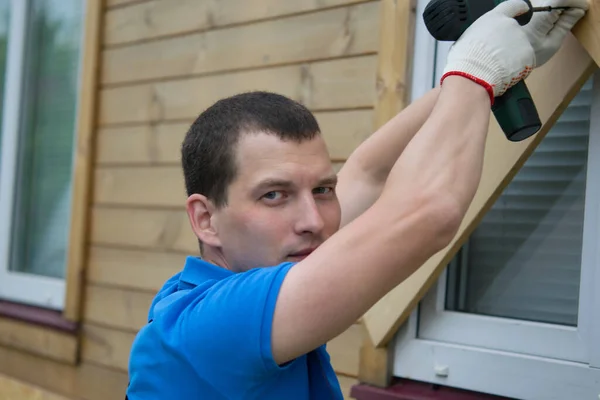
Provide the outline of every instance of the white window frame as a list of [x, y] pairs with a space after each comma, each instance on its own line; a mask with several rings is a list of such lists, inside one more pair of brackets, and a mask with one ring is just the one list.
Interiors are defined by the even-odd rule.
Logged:
[[[0, 300], [13, 301], [53, 309], [61, 310], [65, 307], [66, 284], [65, 279], [55, 278], [13, 271], [9, 270], [13, 218], [18, 156], [18, 137], [20, 131], [23, 78], [23, 72], [25, 60], [27, 21], [30, 14], [31, 0], [11, 0], [10, 7], [9, 37], [7, 48], [4, 102], [4, 112], [0, 135], [2, 156], [0, 160], [0, 293]], [[76, 109], [76, 118], [80, 117]], [[84, 40], [82, 36], [81, 41], [83, 47]], [[84, 1], [84, 8], [88, 2]], [[83, 55], [81, 50], [80, 59]]]
[[[394, 375], [481, 392], [527, 400], [532, 399], [556, 400], [600, 398], [600, 318], [595, 310], [600, 310], [600, 293], [593, 288], [600, 288], [600, 228], [600, 179], [594, 179], [600, 171], [600, 72], [595, 76], [592, 102], [586, 196], [578, 326], [571, 327], [448, 311], [444, 309], [446, 281], [446, 270], [397, 334], [394, 355]], [[435, 58], [444, 59], [451, 43], [434, 41], [418, 17], [415, 48], [413, 87], [413, 101], [429, 90], [440, 76], [443, 63], [435, 63]], [[419, 0], [417, 14], [421, 16], [427, 1]]]

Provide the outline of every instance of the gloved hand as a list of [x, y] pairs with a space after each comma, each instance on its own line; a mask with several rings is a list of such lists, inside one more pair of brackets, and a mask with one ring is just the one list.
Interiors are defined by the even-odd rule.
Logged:
[[524, 0], [507, 0], [477, 19], [451, 47], [441, 80], [442, 84], [445, 78], [452, 75], [458, 75], [466, 77], [484, 86], [489, 93], [492, 105], [495, 97], [501, 96], [505, 91], [529, 75], [535, 66], [535, 52], [526, 32], [514, 18], [529, 11], [529, 7]]
[[531, 20], [524, 28], [529, 40], [535, 51], [536, 63], [536, 67], [543, 65], [556, 53], [562, 44], [566, 36], [577, 22], [584, 16], [589, 7], [588, 0], [531, 0], [533, 7], [540, 7], [548, 6], [557, 7], [573, 7], [567, 10], [554, 10], [550, 12], [541, 12], [533, 13]]

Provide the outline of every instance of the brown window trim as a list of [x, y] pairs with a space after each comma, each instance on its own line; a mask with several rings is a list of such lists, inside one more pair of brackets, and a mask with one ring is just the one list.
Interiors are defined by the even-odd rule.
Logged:
[[386, 388], [380, 388], [364, 384], [359, 384], [352, 387], [351, 392], [351, 398], [358, 400], [515, 400], [509, 398], [459, 389], [417, 381], [404, 379], [395, 379], [390, 387]]
[[76, 334], [78, 331], [79, 324], [65, 319], [60, 311], [51, 310], [23, 304], [0, 300], [0, 317], [5, 317], [32, 324], [72, 334]]

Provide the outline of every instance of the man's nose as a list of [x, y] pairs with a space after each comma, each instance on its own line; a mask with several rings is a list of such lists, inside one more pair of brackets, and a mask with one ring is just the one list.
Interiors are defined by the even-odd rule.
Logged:
[[319, 208], [313, 196], [311, 195], [301, 200], [301, 206], [298, 211], [298, 216], [296, 224], [296, 230], [298, 234], [310, 233], [317, 234], [321, 232], [324, 227], [324, 222]]

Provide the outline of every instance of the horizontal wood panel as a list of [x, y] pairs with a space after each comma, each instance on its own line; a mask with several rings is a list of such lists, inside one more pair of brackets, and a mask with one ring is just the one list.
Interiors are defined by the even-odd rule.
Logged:
[[327, 346], [327, 350], [331, 357], [331, 363], [336, 373], [358, 377], [359, 363], [359, 356], [360, 350], [363, 340], [363, 327], [359, 324], [354, 324], [340, 335], [328, 342]]
[[78, 340], [76, 335], [61, 332], [43, 327], [22, 322], [7, 318], [0, 318], [0, 345], [9, 347], [41, 356], [47, 357], [54, 360], [67, 363], [75, 364], [77, 357], [77, 348]]
[[[84, 360], [91, 361], [113, 368], [127, 370], [129, 359], [130, 348], [135, 338], [135, 333], [118, 330], [87, 324], [84, 328], [82, 356]], [[362, 342], [362, 326], [355, 324], [337, 337], [328, 342], [327, 349], [331, 357], [332, 366], [337, 373], [352, 376], [357, 376], [358, 370], [360, 346]], [[120, 308], [127, 307], [123, 303]]]
[[132, 82], [151, 79], [160, 79], [249, 68], [263, 67], [286, 63], [295, 63], [337, 57], [377, 52], [379, 2], [371, 2], [348, 7], [217, 30], [164, 39], [131, 46], [107, 49], [103, 53], [102, 84], [110, 84]]
[[152, 0], [104, 0], [105, 2], [105, 6], [108, 7], [112, 7], [130, 5], [151, 1]]
[[[101, 129], [98, 133], [97, 150], [97, 163], [102, 166], [114, 164], [124, 165], [129, 164], [157, 164], [170, 163], [180, 165], [180, 146], [187, 131], [193, 121], [183, 123], [166, 123], [153, 125], [147, 124], [129, 127], [110, 127]], [[345, 160], [354, 149], [371, 134], [373, 111], [369, 109], [334, 112], [320, 112], [315, 114], [332, 158], [339, 160]]]
[[84, 317], [84, 322], [96, 323], [112, 327], [136, 331], [146, 324], [149, 308], [154, 297], [154, 293], [143, 292], [139, 292], [117, 288], [104, 287], [91, 285], [87, 287]]
[[96, 169], [95, 174], [94, 202], [100, 204], [122, 204], [146, 206], [156, 206], [167, 205], [184, 207], [186, 198], [184, 180], [180, 166], [166, 166], [164, 167], [149, 167], [102, 168]]
[[100, 90], [99, 125], [127, 123], [160, 122], [172, 120], [193, 120], [203, 111], [219, 99], [243, 92], [261, 90], [279, 93], [303, 104], [313, 110], [372, 107], [375, 101], [376, 56], [372, 55], [336, 60], [224, 74], [188, 79], [143, 84]]
[[197, 254], [199, 250], [197, 239], [190, 227], [187, 215], [183, 207], [179, 210], [128, 209], [96, 207], [92, 208], [92, 221], [91, 242], [106, 245], [114, 245], [119, 247], [130, 246], [152, 249], [156, 251], [164, 250]]
[[181, 270], [185, 264], [186, 255], [182, 254], [125, 249], [90, 246], [89, 259], [87, 274], [88, 282], [108, 286], [119, 286], [143, 290], [157, 291], [161, 288], [165, 281]]
[[13, 379], [5, 375], [0, 375], [0, 399], [7, 400], [68, 400], [67, 398], [47, 391], [37, 387], [18, 380]]
[[135, 333], [116, 330], [88, 324], [84, 326], [82, 342], [82, 358], [87, 361], [91, 361], [95, 363], [109, 367], [127, 371], [131, 347], [136, 335]]
[[83, 363], [76, 367], [12, 349], [0, 346], [0, 373], [40, 387], [70, 398], [92, 400], [123, 399], [127, 385], [128, 377], [126, 373], [101, 367], [87, 363]]
[[279, 17], [302, 12], [317, 11], [321, 9], [362, 2], [367, 0], [298, 0], [292, 1], [270, 0], [253, 1], [241, 0], [222, 0], [215, 2], [192, 0], [172, 0], [168, 1], [154, 1], [108, 11], [106, 15], [104, 44], [108, 45], [121, 44], [134, 41], [156, 38], [167, 35], [174, 35], [192, 31], [201, 31], [233, 24], [246, 23], [263, 19]]

